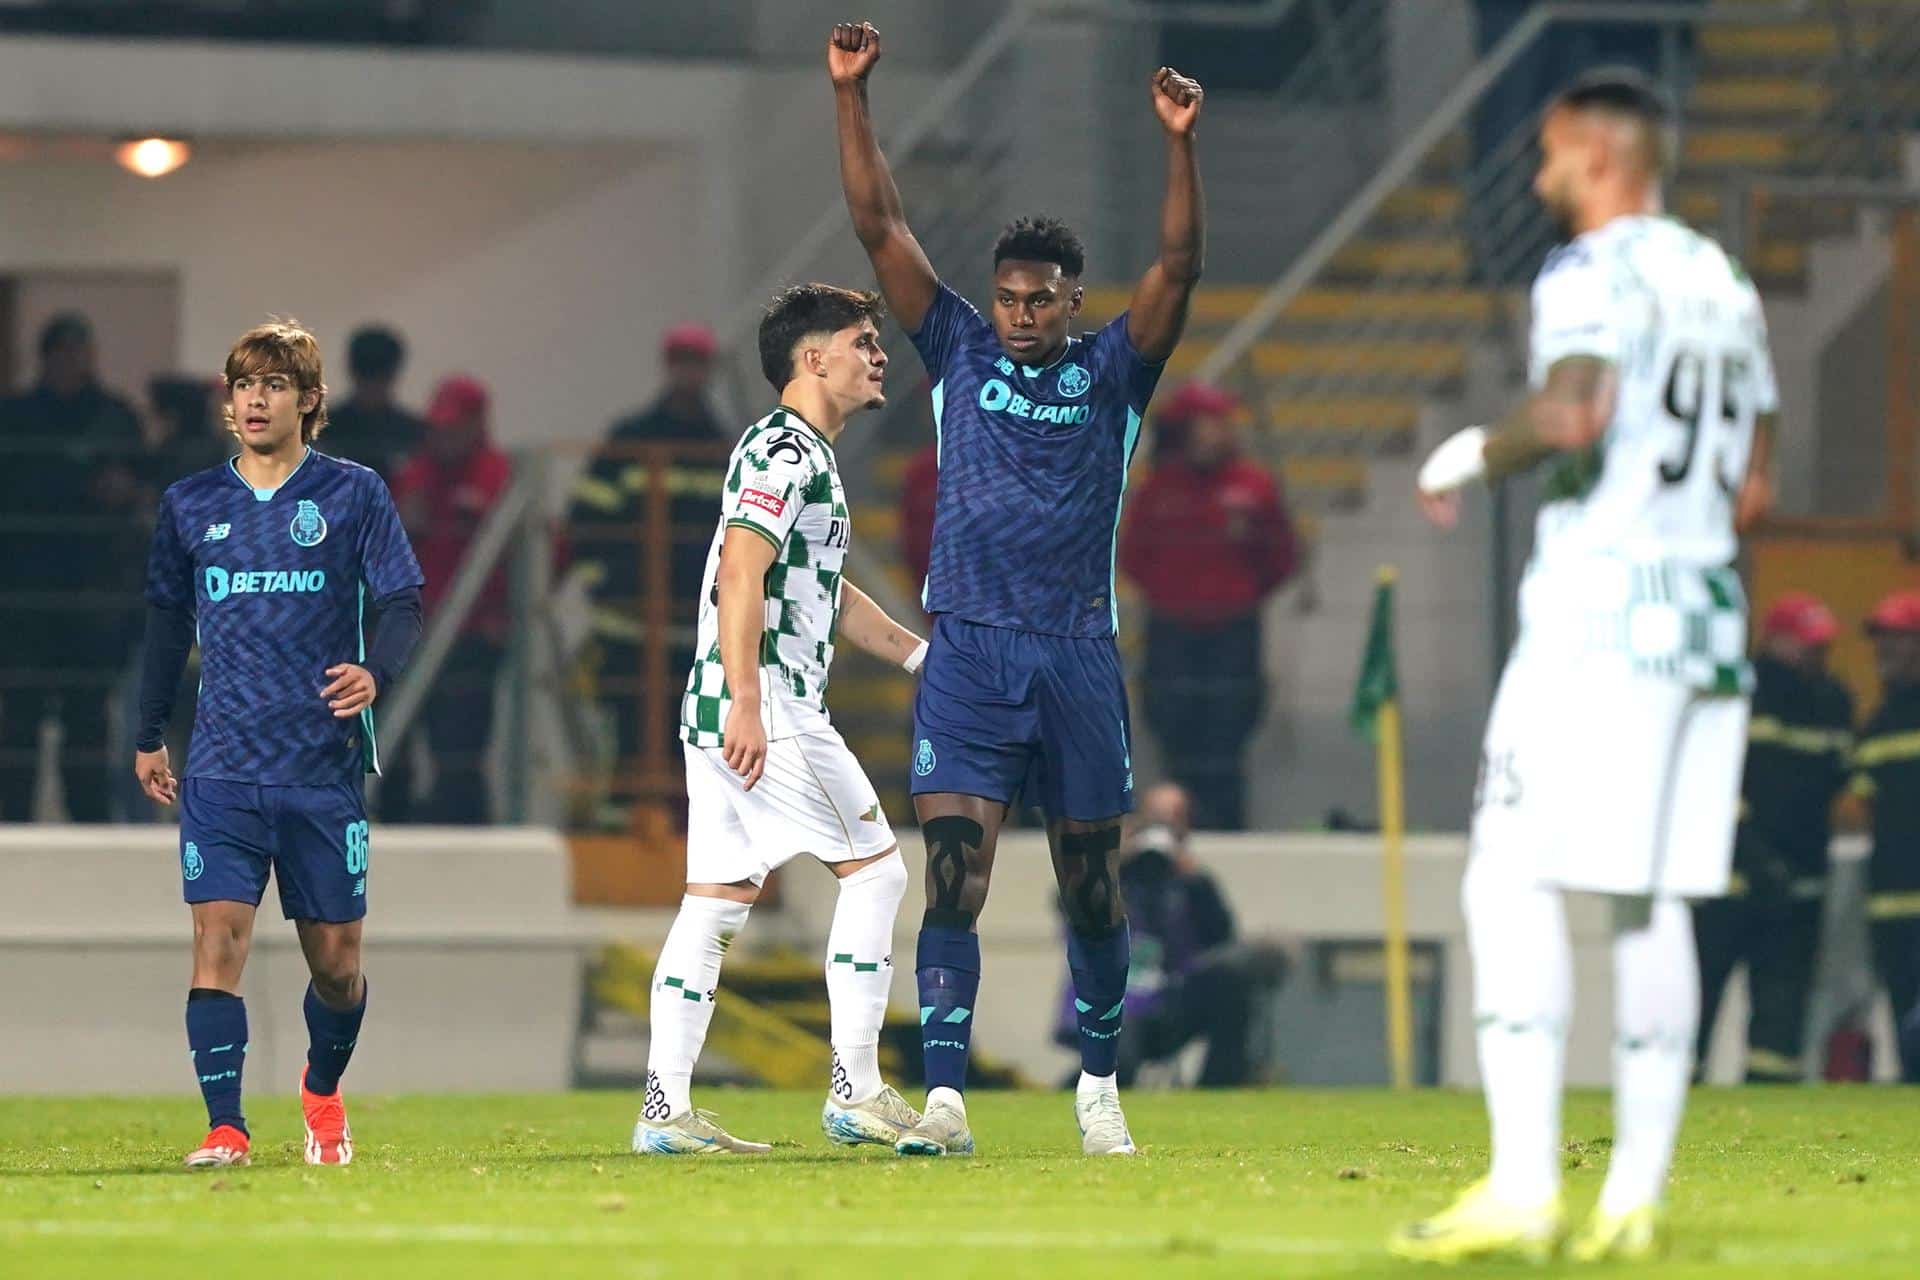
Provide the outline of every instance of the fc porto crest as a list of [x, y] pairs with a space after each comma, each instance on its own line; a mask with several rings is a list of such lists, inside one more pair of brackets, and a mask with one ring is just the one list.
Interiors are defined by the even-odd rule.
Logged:
[[306, 549], [316, 546], [327, 536], [328, 526], [315, 502], [308, 500], [300, 500], [289, 528], [290, 537], [296, 545]]
[[1086, 394], [1092, 384], [1089, 372], [1079, 363], [1068, 363], [1061, 368], [1057, 383], [1060, 394], [1068, 398], [1078, 398]]
[[184, 844], [182, 859], [182, 870], [184, 879], [188, 881], [197, 880], [203, 873], [205, 864], [195, 842], [189, 841]]
[[925, 777], [931, 774], [936, 766], [936, 756], [931, 742], [924, 738], [920, 740], [914, 762], [914, 770], [917, 776]]

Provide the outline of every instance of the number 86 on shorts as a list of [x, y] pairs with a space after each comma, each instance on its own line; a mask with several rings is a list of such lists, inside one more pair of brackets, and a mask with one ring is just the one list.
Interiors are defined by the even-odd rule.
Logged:
[[348, 873], [357, 876], [364, 875], [367, 869], [369, 849], [369, 824], [365, 819], [345, 825], [345, 860]]

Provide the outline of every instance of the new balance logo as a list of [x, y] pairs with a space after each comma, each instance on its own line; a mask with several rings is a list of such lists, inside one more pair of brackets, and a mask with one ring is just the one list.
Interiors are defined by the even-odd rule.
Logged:
[[203, 542], [211, 542], [224, 540], [229, 536], [231, 527], [229, 523], [215, 523], [208, 526], [203, 536]]

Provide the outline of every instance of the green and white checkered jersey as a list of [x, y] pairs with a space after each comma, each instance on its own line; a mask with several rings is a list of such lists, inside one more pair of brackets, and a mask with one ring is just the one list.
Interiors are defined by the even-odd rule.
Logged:
[[1607, 361], [1618, 373], [1614, 412], [1598, 444], [1584, 454], [1562, 458], [1551, 479], [1537, 521], [1533, 555], [1521, 593], [1521, 624], [1533, 641], [1570, 651], [1615, 653], [1644, 673], [1676, 678], [1700, 689], [1733, 692], [1745, 688], [1745, 599], [1728, 567], [1738, 555], [1733, 504], [1746, 475], [1758, 416], [1778, 409], [1778, 395], [1759, 296], [1743, 271], [1714, 241], [1666, 217], [1619, 217], [1551, 254], [1533, 287], [1529, 377], [1537, 389], [1557, 362], [1581, 356]]
[[1745, 593], [1736, 571], [1730, 567], [1704, 567], [1670, 560], [1651, 562], [1596, 556], [1577, 562], [1563, 560], [1549, 571], [1532, 562], [1520, 586], [1521, 644], [1532, 652], [1577, 660], [1585, 671], [1607, 666], [1641, 675], [1677, 681], [1706, 694], [1727, 695], [1751, 693], [1754, 675], [1747, 657], [1747, 611]]
[[851, 523], [833, 452], [827, 441], [793, 411], [781, 406], [748, 429], [730, 456], [719, 524], [711, 544], [702, 585], [696, 653], [683, 700], [681, 738], [696, 747], [719, 747], [731, 701], [719, 653], [718, 568], [728, 530], [746, 528], [771, 543], [776, 553], [765, 579], [765, 617], [760, 656], [763, 720], [770, 740], [801, 735], [830, 727], [825, 699]]
[[1592, 357], [1612, 363], [1619, 378], [1614, 412], [1598, 446], [1587, 455], [1565, 459], [1555, 475], [1538, 521], [1535, 554], [1544, 567], [1559, 559], [1602, 555], [1642, 562], [1721, 566], [1735, 560], [1734, 499], [1746, 474], [1757, 416], [1777, 410], [1778, 396], [1759, 297], [1743, 271], [1710, 239], [1666, 217], [1617, 218], [1551, 254], [1533, 288], [1530, 375], [1539, 388], [1554, 364], [1571, 357]]

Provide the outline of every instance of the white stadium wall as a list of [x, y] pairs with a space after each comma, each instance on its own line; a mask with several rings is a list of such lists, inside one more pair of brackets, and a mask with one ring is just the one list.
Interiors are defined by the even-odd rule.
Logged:
[[439, 373], [469, 370], [494, 386], [496, 434], [508, 445], [593, 436], [617, 412], [638, 402], [654, 377], [650, 336], [685, 315], [706, 316], [718, 305], [718, 281], [699, 276], [700, 254], [663, 254], [650, 246], [702, 241], [701, 219], [682, 194], [696, 185], [684, 154], [632, 145], [531, 148], [523, 144], [325, 143], [209, 143], [186, 169], [153, 183], [98, 162], [53, 160], [0, 166], [0, 263], [13, 272], [85, 266], [102, 270], [174, 267], [179, 271], [180, 337], [173, 367], [214, 373], [236, 334], [272, 312], [295, 315], [322, 335], [336, 390], [345, 387], [344, 341], [354, 325], [376, 319], [399, 328], [412, 348], [406, 393], [421, 402]]
[[[212, 368], [238, 333], [270, 310], [296, 315], [319, 330], [341, 385], [346, 331], [371, 318], [394, 324], [413, 347], [406, 394], [418, 403], [440, 373], [467, 369], [494, 384], [498, 433], [506, 445], [589, 439], [658, 390], [657, 336], [672, 323], [722, 320], [838, 195], [830, 91], [817, 67], [766, 72], [735, 65], [520, 56], [15, 39], [0, 43], [0, 130], [27, 138], [24, 156], [0, 157], [0, 272], [172, 270], [180, 280], [179, 367]], [[129, 176], [106, 159], [107, 140], [152, 133], [189, 137], [197, 154], [182, 170], [156, 181]], [[885, 94], [904, 111], [925, 78], [903, 68]]]
[[[412, 828], [374, 831], [365, 951], [370, 996], [363, 1050], [354, 1057], [355, 1085], [367, 1091], [558, 1089], [569, 1083], [583, 955], [563, 842], [552, 832], [524, 828], [466, 829]], [[190, 975], [191, 916], [181, 897], [178, 833], [171, 827], [61, 827], [18, 825], [0, 827], [0, 860], [15, 887], [0, 904], [0, 1093], [183, 1092], [194, 1084], [184, 1049], [184, 1006]], [[259, 914], [243, 994], [250, 999], [249, 1083], [265, 1093], [291, 1093], [305, 1055], [306, 1035], [299, 1007], [308, 978], [296, 939], [271, 888]]]
[[[604, 942], [657, 948], [673, 918], [670, 910], [620, 912], [572, 907], [564, 841], [545, 829], [375, 828], [365, 955], [373, 995], [353, 1086], [362, 1092], [563, 1088], [571, 1081], [586, 963]], [[181, 901], [177, 833], [169, 827], [0, 826], [0, 862], [10, 873], [0, 905], [0, 1093], [191, 1091], [181, 1021], [189, 973], [190, 914]], [[981, 918], [983, 977], [976, 1046], [1036, 1083], [1056, 1083], [1077, 1060], [1051, 1040], [1066, 973], [1049, 858], [1038, 833], [1012, 831], [1003, 839], [990, 901]], [[1377, 942], [1382, 934], [1380, 846], [1372, 836], [1199, 836], [1195, 857], [1219, 880], [1243, 940]], [[1476, 1082], [1469, 966], [1458, 894], [1466, 841], [1447, 834], [1408, 841], [1408, 925], [1414, 942], [1438, 949], [1438, 1079], [1460, 1087]], [[246, 985], [254, 1038], [248, 1078], [267, 1091], [291, 1090], [306, 1043], [297, 1005], [307, 980], [296, 942], [270, 890], [259, 916]], [[1604, 1085], [1610, 1073], [1611, 983], [1606, 903], [1588, 894], [1569, 898], [1576, 992], [1567, 1071], [1573, 1085]], [[743, 954], [781, 946], [819, 954], [835, 907], [833, 877], [804, 859], [781, 873], [779, 906], [758, 908], [739, 944]], [[913, 956], [923, 894], [917, 841], [906, 831], [910, 884], [893, 933], [893, 1005], [916, 1006]], [[1384, 1078], [1379, 1028], [1367, 1025], [1362, 1042], [1316, 1045], [1313, 1057], [1339, 1059], [1354, 1079]], [[1728, 996], [1713, 1079], [1736, 1079], [1744, 1002], [1737, 990]], [[1823, 962], [1815, 1019], [1829, 1016], [1846, 968], [1864, 964], [1857, 937]], [[1853, 837], [1835, 848], [1843, 899], [1858, 892], [1863, 842]], [[1296, 966], [1289, 984], [1313, 984], [1327, 978]], [[1883, 1006], [1875, 1020], [1881, 1037], [1891, 1028]], [[1369, 979], [1365, 964], [1347, 978], [1362, 987]], [[1860, 905], [1836, 901], [1829, 918]], [[1283, 1062], [1302, 1047], [1281, 1041]]]

